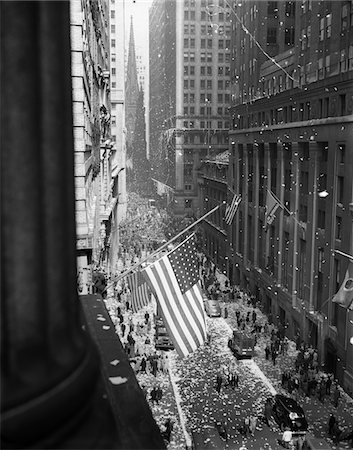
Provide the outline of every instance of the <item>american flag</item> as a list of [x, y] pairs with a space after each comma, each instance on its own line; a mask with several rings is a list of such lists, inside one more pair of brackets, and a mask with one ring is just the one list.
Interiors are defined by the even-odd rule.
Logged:
[[353, 310], [353, 262], [350, 260], [344, 279], [340, 288], [335, 295], [332, 300], [333, 303], [337, 303], [350, 310]]
[[128, 285], [132, 295], [131, 304], [133, 312], [136, 312], [141, 309], [145, 306], [150, 302], [150, 290], [147, 284], [145, 279], [140, 271], [137, 271], [127, 275], [127, 279]]
[[197, 254], [195, 242], [195, 236], [194, 233], [168, 254], [146, 268], [142, 272], [155, 292], [165, 325], [179, 355], [183, 357], [191, 353], [204, 343], [206, 338], [206, 322], [201, 288], [198, 271]]
[[227, 225], [231, 225], [232, 222], [236, 212], [240, 204], [241, 200], [241, 196], [237, 194], [236, 196], [235, 194], [230, 205], [227, 205], [225, 217], [224, 219], [227, 224]]

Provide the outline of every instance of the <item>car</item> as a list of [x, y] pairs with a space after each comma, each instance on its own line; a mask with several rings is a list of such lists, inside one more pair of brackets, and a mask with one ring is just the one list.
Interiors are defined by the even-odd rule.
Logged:
[[239, 359], [244, 358], [252, 358], [254, 353], [255, 339], [254, 335], [246, 332], [237, 330], [233, 330], [232, 336], [228, 342], [228, 346], [232, 351]]
[[221, 309], [218, 301], [216, 300], [206, 298], [205, 300], [204, 298], [204, 303], [206, 314], [210, 317], [220, 317], [221, 315]]
[[295, 434], [305, 434], [308, 428], [308, 424], [303, 410], [295, 400], [289, 397], [277, 393], [272, 401], [272, 414], [275, 420], [280, 427], [282, 431], [287, 427]]
[[162, 318], [161, 317], [157, 317], [156, 321], [156, 325], [155, 344], [156, 349], [163, 350], [172, 350], [174, 349], [174, 345], [171, 339], [165, 326]]

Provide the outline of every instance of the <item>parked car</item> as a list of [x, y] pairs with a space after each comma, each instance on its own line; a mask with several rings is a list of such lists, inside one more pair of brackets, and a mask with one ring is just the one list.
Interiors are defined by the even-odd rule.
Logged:
[[217, 300], [209, 299], [205, 298], [207, 299], [204, 299], [204, 303], [206, 314], [210, 317], [220, 317], [221, 315], [221, 309], [218, 301]]
[[232, 336], [228, 342], [228, 346], [237, 357], [238, 358], [252, 358], [254, 352], [255, 340], [254, 335], [244, 332], [245, 331], [234, 330]]
[[174, 345], [171, 339], [165, 326], [162, 318], [157, 316], [156, 320], [156, 324], [155, 345], [156, 349], [163, 350], [172, 350], [174, 349]]
[[275, 420], [280, 427], [282, 431], [287, 427], [295, 434], [305, 434], [308, 427], [308, 424], [303, 409], [299, 406], [297, 402], [291, 398], [283, 395], [278, 394], [274, 398], [272, 410], [272, 414]]

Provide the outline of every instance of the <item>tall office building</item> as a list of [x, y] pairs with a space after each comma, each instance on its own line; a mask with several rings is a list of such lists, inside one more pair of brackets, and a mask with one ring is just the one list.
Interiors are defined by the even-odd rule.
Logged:
[[110, 0], [110, 45], [111, 89], [110, 97], [111, 101], [111, 134], [114, 156], [111, 167], [111, 176], [110, 187], [114, 204], [111, 213], [110, 223], [111, 223], [109, 244], [110, 244], [109, 260], [111, 272], [116, 272], [117, 268], [119, 241], [119, 225], [126, 216], [127, 205], [126, 184], [126, 144], [125, 121], [125, 64], [124, 60], [126, 43], [125, 38], [125, 3], [115, 0]]
[[[302, 339], [318, 348], [321, 362], [349, 389], [353, 389], [353, 348], [349, 338], [353, 336], [352, 312], [331, 300], [344, 280], [349, 261], [342, 253], [353, 255], [352, 210], [352, 176], [353, 154], [352, 148], [353, 76], [353, 6], [351, 1], [321, 2], [304, 0], [300, 1], [239, 2], [233, 7], [234, 21], [232, 80], [232, 128], [230, 132], [231, 150], [229, 187], [242, 195], [243, 200], [229, 233], [230, 242], [229, 257], [231, 261], [229, 273], [234, 282], [250, 289], [262, 302], [266, 311], [277, 325], [285, 328], [288, 336]], [[280, 205], [272, 221], [267, 222], [266, 207], [269, 191]]]
[[110, 102], [109, 93], [110, 89], [109, 50], [109, 14], [108, 1], [82, 2], [78, 0], [73, 0], [70, 5], [73, 102], [73, 115], [75, 159], [76, 214], [78, 262], [78, 283], [79, 291], [83, 294], [91, 292], [91, 278], [93, 266], [106, 265], [108, 217], [108, 211], [110, 203], [109, 192], [107, 187], [110, 175], [109, 167], [113, 157], [110, 135]]
[[197, 173], [202, 159], [227, 150], [229, 122], [227, 109], [230, 95], [230, 42], [231, 29], [229, 4], [223, 0], [187, 0], [181, 1], [155, 0], [150, 10], [150, 141], [149, 150], [154, 179], [158, 181], [158, 187], [164, 186], [166, 192], [174, 191], [173, 209], [176, 214], [191, 215], [199, 213]]

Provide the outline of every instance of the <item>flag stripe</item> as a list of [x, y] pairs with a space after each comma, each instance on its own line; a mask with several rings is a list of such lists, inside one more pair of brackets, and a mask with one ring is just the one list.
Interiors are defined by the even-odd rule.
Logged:
[[135, 313], [141, 309], [149, 303], [150, 299], [150, 291], [148, 286], [141, 273], [142, 272], [135, 272], [128, 275], [127, 278], [128, 283], [131, 293], [131, 303], [132, 309]]
[[[165, 256], [153, 264], [147, 267], [143, 272], [146, 278], [157, 294], [157, 298], [166, 327], [180, 356], [186, 356], [202, 344], [206, 338], [206, 322], [201, 289], [197, 274], [193, 272], [195, 269], [194, 261], [192, 257], [193, 249], [191, 243], [187, 250], [190, 253], [185, 253], [185, 246], [180, 254], [176, 248], [174, 253]], [[179, 246], [181, 251], [182, 247], [189, 238]], [[188, 268], [191, 272], [185, 273]], [[179, 272], [178, 277], [174, 270]], [[181, 286], [185, 289], [184, 295]]]
[[184, 335], [182, 330], [179, 329], [179, 323], [177, 320], [172, 307], [165, 301], [166, 297], [166, 293], [158, 272], [152, 267], [146, 268], [146, 273], [150, 279], [156, 292], [158, 301], [160, 305], [163, 315], [165, 319], [165, 324], [172, 338], [174, 344], [179, 354], [185, 356], [192, 351]]

